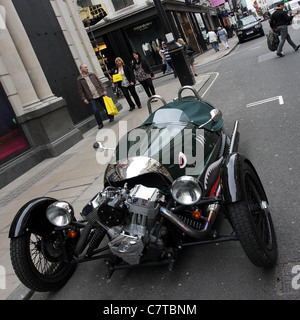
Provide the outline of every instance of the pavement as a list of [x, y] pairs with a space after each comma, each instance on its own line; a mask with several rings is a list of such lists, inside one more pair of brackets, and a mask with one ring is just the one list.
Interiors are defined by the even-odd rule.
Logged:
[[[96, 152], [92, 147], [97, 135], [106, 133], [104, 129], [112, 129], [118, 138], [120, 128], [119, 121], [126, 121], [128, 130], [138, 126], [148, 117], [147, 96], [143, 90], [139, 94], [143, 108], [128, 112], [129, 108], [125, 99], [119, 100], [123, 107], [113, 122], [104, 121], [104, 128], [98, 131], [97, 126], [83, 134], [82, 140], [59, 156], [45, 160], [6, 186], [1, 189], [0, 202], [0, 300], [28, 300], [34, 292], [20, 283], [13, 270], [10, 259], [9, 240], [8, 235], [11, 223], [15, 215], [21, 206], [33, 198], [47, 196], [68, 201], [74, 208], [76, 217], [80, 218], [79, 213], [85, 204], [97, 193], [103, 188], [103, 176], [106, 165], [100, 164], [96, 157]], [[199, 73], [202, 71], [198, 67], [222, 58], [233, 50], [238, 43], [237, 37], [229, 38], [229, 49], [225, 50], [220, 43], [220, 51], [216, 52], [212, 49], [195, 57], [196, 70], [198, 74], [194, 87], [198, 92], [209, 79], [211, 75]], [[169, 103], [176, 97], [181, 86], [179, 80], [176, 85], [168, 82], [168, 78], [174, 75], [160, 73], [155, 78], [165, 77], [165, 81], [160, 87], [155, 86], [156, 93], [161, 96]], [[159, 101], [151, 104], [153, 110], [162, 105]]]

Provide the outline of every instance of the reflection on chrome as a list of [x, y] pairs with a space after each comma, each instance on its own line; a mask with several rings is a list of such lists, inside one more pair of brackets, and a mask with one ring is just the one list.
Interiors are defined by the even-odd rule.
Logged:
[[172, 184], [173, 180], [170, 174], [164, 166], [154, 159], [146, 157], [132, 157], [134, 158], [123, 159], [114, 164], [110, 165], [107, 171], [106, 178], [111, 181], [118, 181], [132, 178], [143, 174], [155, 172], [161, 174], [166, 177]]

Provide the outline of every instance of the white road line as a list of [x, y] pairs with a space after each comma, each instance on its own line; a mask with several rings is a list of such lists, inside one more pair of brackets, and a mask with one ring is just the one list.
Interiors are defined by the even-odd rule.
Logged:
[[246, 105], [246, 108], [252, 107], [258, 105], [274, 101], [279, 100], [279, 104], [282, 105], [284, 104], [283, 97], [281, 96], [277, 96], [275, 97], [259, 101], [252, 103]]

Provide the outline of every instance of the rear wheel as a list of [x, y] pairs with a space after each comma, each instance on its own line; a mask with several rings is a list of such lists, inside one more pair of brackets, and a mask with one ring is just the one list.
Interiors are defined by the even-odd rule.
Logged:
[[272, 267], [275, 263], [277, 259], [277, 242], [268, 202], [262, 185], [255, 171], [246, 162], [244, 165], [242, 177], [242, 187], [244, 195], [244, 200], [239, 202], [234, 203], [229, 206], [229, 212], [232, 224], [243, 248], [250, 261], [254, 264], [261, 267]]
[[42, 236], [29, 232], [16, 238], [12, 238], [10, 248], [12, 264], [16, 274], [22, 283], [29, 288], [35, 291], [54, 291], [60, 289], [68, 280], [72, 275], [76, 267], [77, 266], [63, 260], [64, 250], [63, 245], [67, 249], [71, 250], [72, 246], [68, 238], [63, 244], [60, 239], [59, 234], [55, 233], [48, 236]]

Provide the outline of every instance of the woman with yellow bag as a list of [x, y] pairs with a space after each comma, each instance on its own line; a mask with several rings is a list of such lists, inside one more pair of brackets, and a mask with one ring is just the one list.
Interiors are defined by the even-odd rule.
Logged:
[[[113, 82], [118, 84], [122, 91], [130, 107], [129, 111], [131, 111], [135, 109], [135, 105], [130, 96], [130, 94], [131, 94], [138, 108], [141, 108], [141, 103], [139, 98], [135, 89], [135, 83], [136, 83], [133, 71], [132, 70], [129, 66], [125, 65], [123, 60], [119, 57], [118, 56], [115, 60], [116, 68], [114, 69], [113, 81]], [[114, 77], [116, 74], [119, 78]]]

